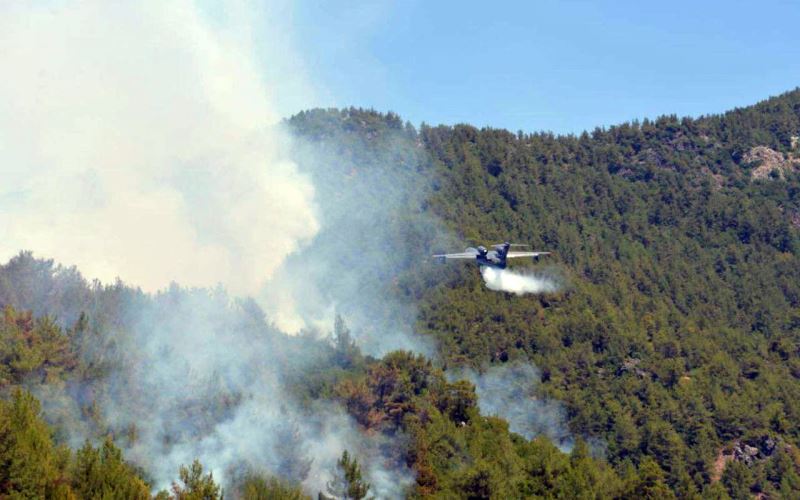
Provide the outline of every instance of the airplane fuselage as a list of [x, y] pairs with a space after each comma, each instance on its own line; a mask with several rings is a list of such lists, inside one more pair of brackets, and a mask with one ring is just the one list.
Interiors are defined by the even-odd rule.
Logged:
[[500, 269], [505, 269], [507, 265], [507, 261], [505, 255], [507, 252], [507, 247], [505, 250], [501, 247], [497, 250], [491, 250], [487, 251], [486, 247], [480, 246], [477, 248], [476, 263], [480, 266], [487, 266]]

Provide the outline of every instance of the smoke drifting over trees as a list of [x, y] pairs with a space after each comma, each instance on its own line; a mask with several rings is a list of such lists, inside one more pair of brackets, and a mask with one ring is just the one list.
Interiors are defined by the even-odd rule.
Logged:
[[[719, 116], [692, 119], [669, 116], [568, 137], [474, 128], [468, 125], [413, 128], [394, 114], [357, 109], [304, 111], [279, 124], [277, 119], [306, 105], [303, 73], [281, 33], [280, 9], [261, 11], [246, 2], [225, 2], [212, 23], [196, 2], [3, 4], [0, 11], [0, 261], [0, 342], [0, 475], [0, 494], [63, 492], [91, 497], [96, 490], [80, 475], [98, 464], [118, 472], [116, 488], [144, 497], [181, 476], [177, 491], [218, 481], [228, 493], [247, 483], [252, 490], [327, 491], [345, 450], [361, 465], [361, 478], [378, 496], [529, 497], [657, 498], [762, 494], [795, 498], [800, 490], [800, 364], [798, 335], [800, 294], [800, 179], [796, 170], [763, 179], [754, 175], [753, 150], [768, 148], [788, 162], [798, 154], [800, 90]], [[429, 249], [510, 238], [551, 252], [554, 270], [530, 276], [515, 263], [505, 272], [433, 264]], [[31, 481], [6, 481], [11, 465], [47, 473], [13, 476]], [[592, 459], [584, 438], [602, 443], [607, 460]], [[483, 374], [456, 381], [464, 366]]]
[[[301, 482], [308, 491], [323, 491], [345, 448], [365, 459], [365, 472], [376, 493], [394, 497], [411, 479], [411, 473], [386, 452], [396, 448], [381, 436], [367, 437], [335, 401], [308, 399], [307, 373], [322, 369], [333, 372], [347, 366], [355, 352], [336, 350], [330, 342], [310, 337], [290, 337], [267, 324], [258, 306], [251, 300], [235, 300], [220, 289], [184, 289], [176, 286], [152, 296], [120, 285], [89, 287], [79, 276], [21, 254], [0, 270], [3, 283], [13, 283], [13, 290], [1, 290], [0, 303], [31, 309], [38, 315], [60, 313], [62, 317], [79, 316], [66, 338], [58, 332], [46, 334], [67, 342], [64, 356], [77, 356], [71, 361], [44, 357], [44, 366], [62, 366], [57, 374], [42, 378], [21, 375], [20, 380], [42, 400], [47, 417], [55, 424], [63, 439], [77, 448], [86, 440], [94, 441], [107, 432], [115, 436], [127, 459], [144, 468], [156, 488], [168, 487], [179, 467], [200, 457], [209, 471], [226, 484], [249, 471], [266, 472], [290, 481]], [[47, 302], [36, 288], [48, 290], [48, 296], [64, 296], [64, 292], [81, 291], [82, 300]], [[340, 337], [345, 327], [341, 322], [336, 332]]]
[[[309, 283], [299, 270], [325, 268], [330, 262], [313, 254], [302, 257], [297, 268], [269, 283], [288, 255], [308, 244], [324, 225], [331, 235], [342, 221], [329, 215], [331, 208], [347, 205], [317, 195], [310, 174], [328, 167], [306, 155], [304, 173], [290, 155], [302, 150], [279, 122], [279, 103], [298, 99], [291, 50], [261, 51], [264, 40], [257, 40], [255, 25], [275, 26], [274, 40], [281, 20], [251, 4], [223, 1], [224, 19], [212, 21], [195, 1], [132, 3], [69, 2], [56, 6], [3, 5], [0, 18], [1, 67], [8, 76], [0, 82], [0, 256], [4, 261], [24, 248], [112, 284], [117, 276], [156, 295], [144, 294], [120, 285], [90, 287], [74, 271], [54, 271], [44, 262], [37, 277], [29, 274], [38, 265], [27, 255], [9, 263], [8, 271], [19, 271], [3, 302], [53, 316], [72, 330], [72, 342], [90, 373], [66, 381], [61, 388], [32, 383], [44, 406], [75, 446], [106, 427], [117, 436], [127, 456], [151, 475], [155, 486], [168, 486], [179, 465], [203, 459], [207, 468], [223, 478], [243, 467], [266, 471], [321, 491], [344, 448], [369, 458], [364, 469], [376, 493], [394, 497], [411, 475], [400, 463], [385, 468], [376, 439], [366, 439], [335, 403], [302, 404], [285, 392], [287, 374], [324, 363], [324, 349], [293, 347], [288, 355], [285, 345], [292, 342], [268, 324], [256, 304], [231, 299], [218, 284], [232, 293], [305, 300], [304, 311], [320, 292], [320, 275]], [[343, 308], [357, 317], [353, 279], [363, 269], [324, 269], [325, 279], [338, 284], [314, 314]], [[396, 321], [395, 330], [381, 332], [383, 348], [416, 346], [400, 340], [410, 333], [408, 316]], [[382, 201], [385, 219], [393, 204], [381, 193], [360, 201], [362, 224], [375, 225], [375, 203]], [[272, 319], [282, 325], [293, 312], [283, 298], [275, 301]], [[324, 337], [333, 324], [333, 314], [321, 317], [313, 336]], [[374, 257], [384, 248], [383, 232], [368, 236]], [[383, 261], [369, 260], [362, 250], [358, 265], [382, 272]], [[367, 190], [390, 185], [376, 173]], [[49, 273], [51, 282], [45, 294], [35, 292]], [[290, 295], [290, 283], [303, 283], [302, 294]], [[323, 246], [328, 257], [348, 248]], [[85, 418], [86, 404], [94, 406], [92, 418]], [[31, 294], [18, 288], [28, 282]], [[386, 305], [382, 314], [395, 315]]]
[[558, 402], [541, 398], [535, 390], [538, 381], [541, 377], [540, 373], [533, 365], [518, 363], [512, 363], [493, 367], [482, 374], [468, 372], [464, 374], [466, 378], [475, 384], [478, 398], [478, 406], [482, 414], [498, 416], [508, 421], [510, 430], [529, 439], [542, 435], [546, 436], [563, 449], [569, 451], [572, 447], [573, 439], [566, 425], [566, 417], [563, 406]]

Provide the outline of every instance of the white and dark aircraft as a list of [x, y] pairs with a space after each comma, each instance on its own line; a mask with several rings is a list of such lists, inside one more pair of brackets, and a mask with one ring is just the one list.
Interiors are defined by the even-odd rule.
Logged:
[[528, 245], [513, 244], [506, 242], [505, 243], [492, 245], [493, 250], [487, 250], [485, 246], [469, 247], [463, 253], [440, 254], [432, 256], [438, 260], [443, 261], [450, 259], [466, 259], [473, 260], [480, 266], [487, 266], [500, 269], [505, 269], [507, 265], [507, 259], [511, 258], [530, 257], [537, 261], [541, 255], [549, 255], [551, 252], [531, 251], [510, 251], [511, 247], [528, 246]]

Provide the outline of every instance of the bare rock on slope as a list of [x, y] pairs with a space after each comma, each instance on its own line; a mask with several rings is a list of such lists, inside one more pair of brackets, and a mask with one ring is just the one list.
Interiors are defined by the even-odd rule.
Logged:
[[788, 158], [782, 153], [765, 146], [757, 146], [752, 148], [746, 153], [742, 157], [743, 162], [757, 164], [756, 168], [752, 171], [751, 176], [752, 180], [761, 179], [768, 179], [776, 176], [784, 180], [786, 173], [795, 170], [800, 162], [791, 155]]

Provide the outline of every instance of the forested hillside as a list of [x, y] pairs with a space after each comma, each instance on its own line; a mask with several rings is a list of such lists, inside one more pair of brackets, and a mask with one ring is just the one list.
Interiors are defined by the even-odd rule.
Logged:
[[[758, 461], [741, 470], [730, 467], [729, 490], [734, 497], [777, 488], [797, 488], [796, 475], [772, 473], [774, 449], [757, 444], [769, 438], [793, 454], [800, 429], [800, 362], [798, 358], [800, 281], [799, 248], [800, 178], [792, 161], [800, 128], [800, 92], [795, 91], [749, 108], [698, 120], [663, 117], [653, 122], [633, 123], [576, 137], [529, 136], [465, 127], [421, 129], [421, 138], [432, 156], [437, 188], [431, 208], [466, 238], [521, 240], [555, 252], [555, 264], [568, 274], [569, 288], [561, 296], [534, 298], [502, 296], [471, 285], [475, 277], [467, 275], [464, 286], [441, 286], [424, 293], [420, 327], [441, 339], [443, 355], [451, 362], [483, 363], [528, 356], [543, 370], [543, 391], [568, 405], [572, 429], [579, 434], [604, 438], [611, 463], [654, 457], [668, 474], [668, 483], [683, 495], [710, 482], [719, 452], [739, 440], [759, 448]], [[764, 162], [746, 161], [760, 147], [770, 148], [784, 159], [780, 170], [760, 181], [753, 174]]]
[[[304, 111], [287, 121], [309, 157], [340, 159], [317, 185], [333, 196], [375, 168], [391, 171], [412, 191], [362, 193], [391, 204], [375, 254], [395, 249], [387, 260], [346, 286], [371, 290], [365, 300], [383, 320], [377, 328], [394, 328], [412, 310], [414, 331], [434, 346], [428, 357], [400, 350], [378, 358], [363, 354], [347, 324], [347, 307], [328, 331], [283, 335], [253, 301], [229, 298], [223, 291], [173, 288], [152, 296], [123, 283], [88, 283], [78, 272], [23, 253], [0, 268], [0, 391], [0, 495], [30, 497], [85, 498], [149, 497], [218, 498], [222, 491], [233, 498], [303, 498], [309, 494], [356, 498], [382, 490], [361, 476], [377, 465], [408, 481], [398, 488], [404, 496], [448, 498], [671, 498], [798, 498], [800, 486], [800, 89], [750, 107], [696, 119], [667, 116], [572, 136], [514, 133], [465, 125], [414, 128], [395, 115], [357, 109]], [[511, 432], [503, 419], [481, 414], [475, 387], [459, 375], [510, 363], [535, 363], [539, 379], [528, 381], [541, 398], [563, 403], [574, 446], [565, 454], [544, 436], [529, 440]], [[212, 476], [202, 464], [214, 455], [188, 457], [167, 486], [145, 467], [234, 421], [261, 392], [280, 402], [270, 420], [277, 441], [265, 441], [261, 468], [253, 467], [252, 446], [227, 462], [226, 477]], [[509, 240], [554, 253], [538, 264], [515, 262], [514, 269], [537, 268], [563, 283], [558, 293], [519, 296], [487, 289], [474, 265], [439, 265], [426, 257], [433, 252]], [[337, 416], [322, 403], [342, 407], [363, 439], [333, 464], [333, 481], [312, 492], [306, 485], [326, 458], [308, 443]], [[189, 373], [181, 368], [185, 329], [208, 332], [224, 362], [211, 373]], [[356, 268], [362, 260], [357, 252], [336, 254], [335, 269]], [[164, 377], [183, 378], [169, 393], [155, 394]], [[165, 346], [140, 332], [144, 329], [177, 339]], [[156, 418], [161, 424], [156, 436], [143, 435], [144, 422]], [[368, 237], [370, 228], [353, 213], [353, 232]], [[384, 298], [404, 305], [398, 319], [395, 307], [380, 310]], [[335, 235], [323, 234], [318, 242], [337, 241]]]
[[[568, 456], [544, 438], [529, 441], [509, 432], [507, 422], [477, 413], [475, 387], [467, 381], [448, 382], [443, 372], [422, 356], [397, 351], [379, 360], [362, 355], [344, 322], [338, 319], [330, 337], [287, 336], [273, 330], [248, 301], [231, 304], [217, 291], [173, 289], [152, 298], [119, 283], [113, 286], [89, 285], [75, 272], [23, 254], [0, 268], [2, 302], [16, 302], [49, 312], [38, 320], [7, 305], [0, 320], [0, 353], [4, 369], [0, 387], [7, 401], [0, 401], [0, 486], [3, 494], [25, 498], [133, 498], [218, 499], [225, 497], [253, 499], [310, 499], [299, 485], [320, 471], [312, 466], [325, 458], [309, 451], [304, 435], [307, 420], [337, 420], [337, 415], [319, 402], [339, 403], [350, 415], [367, 441], [377, 441], [383, 450], [376, 454], [382, 468], [408, 471], [412, 481], [384, 494], [362, 476], [362, 468], [372, 469], [365, 456], [377, 457], [354, 438], [345, 445], [360, 451], [351, 458], [344, 454], [319, 498], [364, 498], [364, 494], [484, 498], [502, 496], [558, 498], [588, 495], [600, 498], [666, 492], [663, 473], [652, 463], [620, 472], [589, 456], [585, 442], [579, 441]], [[264, 445], [255, 461], [243, 445], [222, 477], [212, 475], [202, 463], [216, 457], [205, 455], [173, 471], [169, 488], [147, 471], [161, 468], [150, 461], [166, 457], [160, 454], [209, 437], [217, 425], [225, 425], [252, 394], [228, 379], [230, 373], [185, 373], [178, 386], [190, 396], [165, 407], [155, 404], [170, 387], [153, 387], [147, 378], [121, 381], [127, 363], [144, 363], [146, 346], [131, 342], [143, 310], [179, 311], [186, 302], [210, 312], [219, 320], [212, 328], [220, 335], [239, 330], [255, 352], [265, 345], [272, 355], [246, 376], [276, 378], [292, 397], [273, 400], [275, 407], [299, 401], [301, 408], [295, 412], [280, 408], [281, 418], [268, 434], [278, 434], [275, 448]], [[165, 410], [170, 412], [159, 429], [160, 446], [149, 442], [144, 430]], [[83, 310], [71, 329], [63, 329], [50, 318], [56, 311], [64, 316]], [[120, 446], [134, 454], [142, 444], [154, 457], [136, 457], [149, 467], [145, 468], [125, 459]], [[129, 423], [115, 414], [120, 406], [135, 417]], [[257, 415], [263, 426], [275, 425], [269, 414]], [[168, 351], [166, 359], [182, 365], [183, 357]], [[115, 392], [121, 391], [134, 401], [122, 401]], [[261, 440], [256, 432], [243, 440]], [[265, 472], [263, 463], [278, 464]], [[28, 390], [44, 400], [44, 408]], [[162, 368], [143, 364], [145, 371]], [[161, 335], [177, 334], [158, 328]], [[331, 438], [325, 435], [313, 439], [324, 441]], [[133, 390], [126, 393], [120, 381]], [[186, 349], [198, 348], [190, 341]]]
[[474, 268], [413, 266], [400, 279], [403, 294], [419, 304], [418, 330], [436, 338], [445, 367], [475, 366], [529, 358], [542, 370], [542, 393], [567, 403], [571, 429], [578, 435], [602, 438], [609, 462], [618, 466], [652, 456], [665, 471], [670, 485], [682, 497], [705, 488], [722, 473], [720, 466], [745, 445], [758, 449], [756, 460], [733, 460], [722, 478], [733, 497], [781, 489], [790, 497], [799, 493], [796, 468], [784, 466], [791, 455], [796, 464], [800, 424], [800, 310], [800, 267], [798, 260], [800, 228], [800, 91], [796, 90], [750, 107], [699, 119], [668, 116], [567, 137], [475, 128], [468, 125], [427, 127], [414, 132], [395, 116], [356, 110], [308, 112], [293, 118], [292, 125], [313, 137], [368, 141], [379, 130], [394, 129], [427, 153], [418, 168], [428, 190], [425, 209], [439, 217], [462, 243], [523, 242], [556, 254], [545, 264], [566, 276], [567, 288], [557, 295], [519, 297], [486, 290]]

